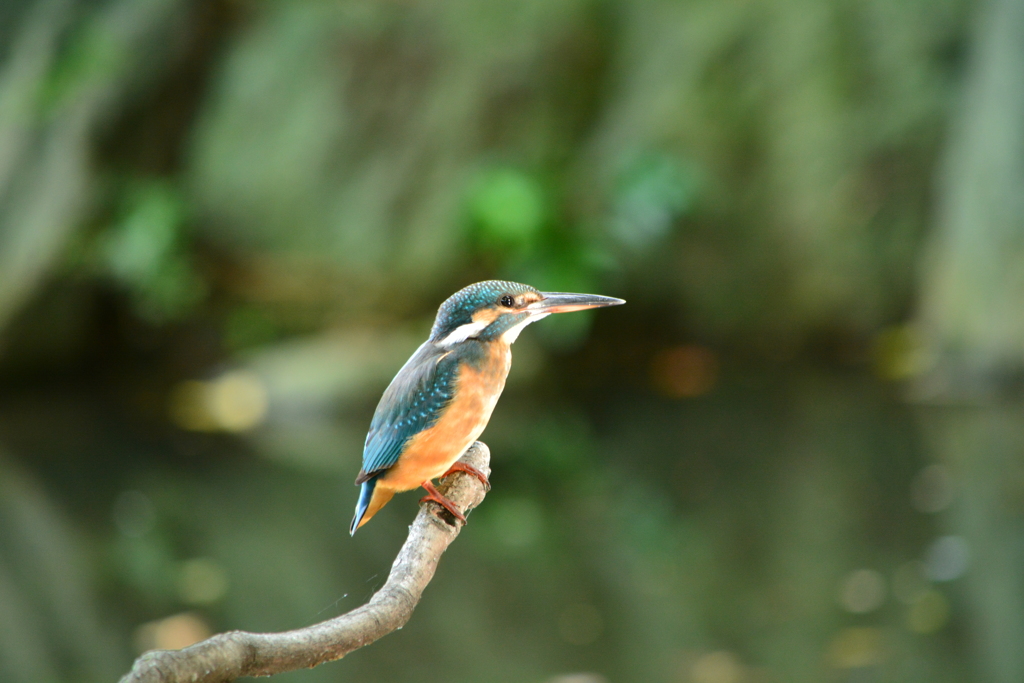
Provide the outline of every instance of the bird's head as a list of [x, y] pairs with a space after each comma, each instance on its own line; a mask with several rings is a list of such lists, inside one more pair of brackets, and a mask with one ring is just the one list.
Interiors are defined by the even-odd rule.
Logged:
[[592, 308], [623, 304], [624, 300], [598, 295], [567, 293], [541, 292], [530, 286], [512, 282], [492, 280], [477, 283], [460, 290], [446, 300], [439, 309], [429, 340], [441, 346], [450, 346], [469, 339], [478, 339], [484, 341], [501, 341], [507, 344], [512, 344], [525, 326], [550, 314], [584, 310]]

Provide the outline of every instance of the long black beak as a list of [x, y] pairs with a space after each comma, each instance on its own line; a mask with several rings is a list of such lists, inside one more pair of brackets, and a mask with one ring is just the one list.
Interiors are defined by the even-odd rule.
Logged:
[[593, 308], [620, 305], [626, 303], [624, 300], [612, 297], [589, 294], [569, 293], [541, 292], [543, 299], [527, 306], [530, 311], [536, 313], [560, 313], [585, 310]]

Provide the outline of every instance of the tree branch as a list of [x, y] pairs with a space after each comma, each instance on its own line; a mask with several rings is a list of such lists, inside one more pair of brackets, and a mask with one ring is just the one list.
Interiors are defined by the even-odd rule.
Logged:
[[[223, 633], [181, 650], [148, 651], [136, 660], [131, 671], [121, 679], [122, 683], [223, 683], [244, 676], [264, 676], [314, 666], [337, 659], [376, 640], [407, 623], [423, 592], [433, 576], [441, 555], [458, 535], [462, 525], [436, 503], [424, 503], [410, 528], [409, 535], [394, 562], [386, 583], [365, 605], [327, 621], [293, 631], [263, 634], [235, 631]], [[483, 484], [473, 476], [458, 472], [443, 481], [438, 490], [465, 512], [477, 507], [486, 495]], [[460, 459], [489, 475], [489, 449], [481, 442], [476, 442]]]

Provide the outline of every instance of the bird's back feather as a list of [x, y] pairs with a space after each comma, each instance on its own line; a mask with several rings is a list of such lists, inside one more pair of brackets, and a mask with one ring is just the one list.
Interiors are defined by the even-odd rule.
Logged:
[[431, 427], [438, 419], [452, 399], [459, 361], [451, 352], [427, 341], [413, 355], [394, 378], [377, 406], [364, 446], [363, 467], [356, 480], [357, 485], [391, 467], [397, 462], [407, 442], [418, 433]]

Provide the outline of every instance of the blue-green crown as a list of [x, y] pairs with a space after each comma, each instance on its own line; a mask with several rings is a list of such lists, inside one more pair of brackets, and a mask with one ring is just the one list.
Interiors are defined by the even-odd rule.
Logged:
[[436, 341], [444, 338], [461, 325], [471, 323], [473, 314], [480, 309], [501, 306], [501, 298], [506, 295], [516, 297], [527, 292], [537, 292], [535, 288], [524, 284], [506, 281], [491, 280], [476, 283], [461, 289], [446, 300], [439, 308], [431, 333], [430, 340]]

